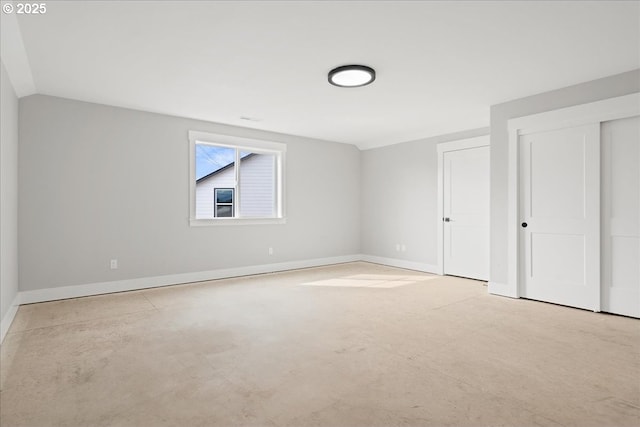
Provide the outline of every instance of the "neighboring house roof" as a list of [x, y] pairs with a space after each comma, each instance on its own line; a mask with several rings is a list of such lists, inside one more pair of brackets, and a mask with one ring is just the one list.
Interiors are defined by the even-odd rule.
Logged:
[[[234, 166], [235, 162], [232, 162], [228, 164], [196, 180], [196, 184], [218, 174], [219, 173]], [[242, 161], [254, 156], [257, 153], [251, 153], [241, 158], [241, 162]]]

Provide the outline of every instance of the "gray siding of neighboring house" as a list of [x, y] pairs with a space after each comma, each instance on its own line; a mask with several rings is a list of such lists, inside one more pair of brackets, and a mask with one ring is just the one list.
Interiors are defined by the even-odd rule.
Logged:
[[[271, 155], [255, 155], [241, 160], [240, 177], [240, 217], [274, 217], [275, 179], [274, 172], [275, 157]], [[235, 167], [230, 167], [196, 183], [196, 219], [209, 219], [214, 218], [214, 188], [235, 188]], [[239, 208], [236, 203], [235, 209]]]
[[209, 219], [214, 218], [214, 188], [231, 188], [235, 187], [235, 167], [231, 167], [196, 183], [196, 219]]
[[275, 155], [258, 155], [241, 160], [240, 177], [240, 216], [245, 217], [271, 217], [275, 216], [275, 188], [276, 184], [274, 172], [275, 170]]

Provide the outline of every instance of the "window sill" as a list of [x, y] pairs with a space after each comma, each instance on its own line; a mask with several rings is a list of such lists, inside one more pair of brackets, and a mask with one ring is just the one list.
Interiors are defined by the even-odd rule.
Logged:
[[227, 218], [205, 219], [190, 219], [189, 222], [190, 226], [200, 227], [201, 226], [221, 226], [244, 225], [261, 225], [284, 224], [286, 223], [286, 218]]

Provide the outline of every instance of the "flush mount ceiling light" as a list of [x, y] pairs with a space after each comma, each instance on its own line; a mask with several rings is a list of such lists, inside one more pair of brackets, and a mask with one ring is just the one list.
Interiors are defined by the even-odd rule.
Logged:
[[367, 85], [373, 82], [376, 79], [375, 70], [367, 66], [359, 65], [346, 65], [335, 68], [328, 73], [328, 81], [333, 85], [341, 87], [359, 87]]

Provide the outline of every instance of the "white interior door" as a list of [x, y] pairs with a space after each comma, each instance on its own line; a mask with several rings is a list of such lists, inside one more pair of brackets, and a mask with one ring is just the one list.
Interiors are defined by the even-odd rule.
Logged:
[[604, 122], [601, 129], [602, 151], [602, 199], [603, 203], [602, 240], [602, 311], [636, 317], [640, 317], [640, 116]]
[[443, 197], [443, 214], [444, 252], [443, 256], [444, 274], [466, 277], [482, 280], [488, 280], [489, 258], [489, 172], [489, 146], [485, 146], [452, 151], [444, 152]]
[[520, 172], [520, 252], [521, 292], [523, 297], [598, 311], [600, 307], [600, 140], [599, 124], [583, 126], [524, 135], [519, 138]]

